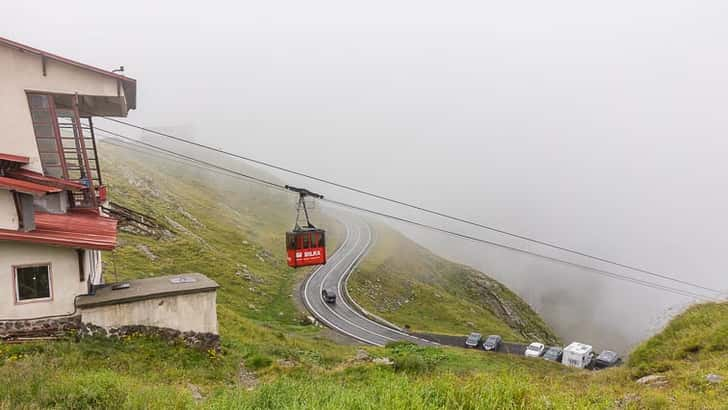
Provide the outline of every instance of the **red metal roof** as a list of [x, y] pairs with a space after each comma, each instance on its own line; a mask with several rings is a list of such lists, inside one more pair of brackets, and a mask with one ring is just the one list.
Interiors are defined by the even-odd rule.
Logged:
[[7, 175], [14, 178], [39, 184], [69, 190], [78, 191], [87, 188], [83, 184], [63, 179], [50, 176], [45, 176], [42, 174], [32, 171], [24, 169], [20, 169], [7, 172]]
[[120, 80], [124, 87], [125, 93], [128, 97], [128, 104], [130, 109], [136, 109], [136, 80], [113, 72], [82, 63], [63, 57], [38, 49], [1, 37], [0, 38], [0, 43], [10, 47], [16, 48], [22, 51], [27, 52], [70, 65], [106, 76]]
[[116, 247], [117, 233], [116, 229], [117, 223], [115, 219], [88, 212], [80, 212], [72, 211], [65, 214], [53, 214], [36, 212], [35, 217], [36, 230], [28, 232], [0, 229], [0, 240], [20, 241], [77, 248], [105, 250], [111, 250]]
[[40, 184], [7, 177], [0, 176], [0, 189], [6, 189], [36, 196], [42, 196], [48, 193], [62, 192], [62, 189], [55, 187]]
[[29, 157], [3, 153], [0, 153], [0, 161], [5, 161], [12, 162], [20, 164], [28, 164], [30, 160]]

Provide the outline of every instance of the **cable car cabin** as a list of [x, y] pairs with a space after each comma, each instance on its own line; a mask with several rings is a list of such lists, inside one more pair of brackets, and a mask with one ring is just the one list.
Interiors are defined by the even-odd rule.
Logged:
[[325, 231], [321, 229], [304, 227], [297, 230], [286, 232], [286, 241], [288, 265], [295, 268], [299, 267], [326, 264]]

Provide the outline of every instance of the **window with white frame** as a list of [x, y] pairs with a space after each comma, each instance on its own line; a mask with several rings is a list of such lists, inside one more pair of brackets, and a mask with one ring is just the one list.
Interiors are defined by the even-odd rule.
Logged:
[[52, 294], [51, 285], [51, 278], [50, 265], [20, 266], [15, 267], [16, 300], [19, 302], [37, 300], [50, 299]]

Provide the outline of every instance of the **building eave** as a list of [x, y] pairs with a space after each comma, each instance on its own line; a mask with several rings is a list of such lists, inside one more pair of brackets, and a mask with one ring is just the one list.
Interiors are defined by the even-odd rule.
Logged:
[[88, 188], [86, 186], [80, 183], [68, 180], [50, 176], [46, 176], [40, 173], [24, 169], [19, 169], [7, 172], [7, 176], [15, 179], [43, 185], [49, 187], [53, 187], [65, 190], [76, 191], [81, 191]]
[[78, 68], [96, 73], [119, 81], [124, 90], [128, 109], [136, 109], [136, 80], [132, 78], [70, 59], [42, 50], [20, 43], [1, 37], [0, 38], [0, 44], [12, 48], [25, 52], [37, 55], [43, 58], [74, 66]]
[[36, 212], [35, 217], [35, 229], [27, 232], [15, 230], [0, 229], [0, 241], [13, 241], [52, 245], [75, 248], [103, 250], [112, 250], [116, 247], [117, 239], [117, 223], [115, 219], [88, 212], [71, 212], [64, 214], [55, 214]]
[[54, 193], [61, 192], [62, 189], [55, 187], [40, 184], [8, 177], [0, 176], [0, 189], [14, 191], [38, 197], [43, 196], [49, 193]]

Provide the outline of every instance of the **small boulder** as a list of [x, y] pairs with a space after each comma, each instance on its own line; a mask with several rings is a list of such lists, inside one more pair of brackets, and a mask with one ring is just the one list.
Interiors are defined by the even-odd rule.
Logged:
[[137, 244], [137, 249], [141, 252], [149, 259], [153, 261], [157, 260], [159, 258], [154, 254], [153, 254], [149, 247], [143, 244], [139, 244], [138, 246]]
[[188, 389], [189, 389], [194, 400], [199, 401], [203, 399], [203, 397], [198, 386], [195, 385], [190, 383], [189, 385], [188, 383]]
[[368, 352], [367, 351], [362, 349], [358, 349], [356, 352], [356, 354], [355, 359], [358, 361], [365, 361], [369, 360], [370, 357]]
[[630, 393], [617, 400], [616, 399], [615, 404], [617, 409], [633, 408], [642, 400], [639, 394], [634, 393]]
[[649, 375], [641, 378], [636, 381], [635, 383], [650, 386], [663, 386], [668, 384], [668, 380], [666, 376], [662, 375]]
[[259, 382], [254, 372], [250, 371], [245, 367], [244, 362], [241, 362], [238, 374], [238, 384], [242, 387], [249, 391], [255, 389]]
[[719, 375], [715, 374], [709, 374], [706, 376], [706, 380], [710, 383], [713, 384], [717, 384], [722, 382], [723, 378]]
[[390, 358], [384, 357], [382, 358], [377, 358], [373, 359], [372, 363], [379, 365], [385, 365], [390, 366], [394, 364], [394, 363]]
[[285, 368], [290, 368], [295, 367], [296, 363], [294, 361], [286, 359], [280, 359], [277, 361], [277, 365], [280, 367]]

